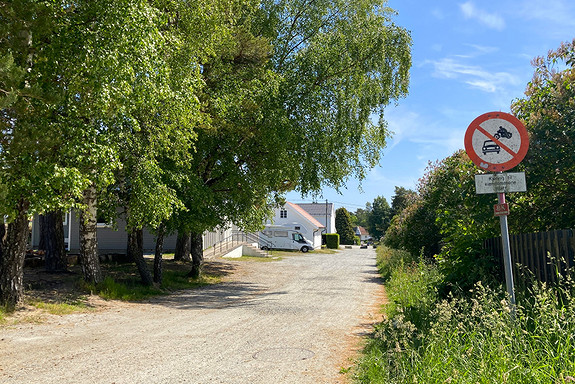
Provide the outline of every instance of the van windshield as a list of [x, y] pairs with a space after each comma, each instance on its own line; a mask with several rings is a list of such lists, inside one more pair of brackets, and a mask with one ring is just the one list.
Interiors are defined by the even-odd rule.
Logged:
[[291, 236], [293, 236], [293, 240], [298, 242], [299, 243], [305, 243], [305, 240], [303, 236], [299, 233], [295, 233]]

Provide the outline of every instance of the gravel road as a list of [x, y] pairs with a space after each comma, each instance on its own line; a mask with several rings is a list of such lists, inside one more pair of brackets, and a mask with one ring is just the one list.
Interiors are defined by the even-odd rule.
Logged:
[[115, 383], [206, 383], [246, 384], [297, 383], [345, 383], [347, 379], [339, 370], [352, 365], [351, 359], [361, 343], [361, 338], [381, 316], [378, 311], [383, 295], [375, 264], [374, 249], [341, 249], [337, 254], [299, 253], [276, 262], [220, 261], [235, 272], [223, 283], [156, 299], [145, 303], [110, 303], [101, 311], [61, 316], [51, 316], [47, 322], [40, 324], [22, 324], [0, 330], [0, 384], [20, 383]]

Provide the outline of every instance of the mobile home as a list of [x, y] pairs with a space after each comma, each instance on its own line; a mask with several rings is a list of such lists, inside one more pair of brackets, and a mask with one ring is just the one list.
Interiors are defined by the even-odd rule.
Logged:
[[303, 253], [314, 250], [312, 242], [304, 237], [304, 235], [299, 231], [295, 229], [293, 225], [266, 225], [263, 231], [260, 232], [259, 248], [264, 249], [278, 249], [299, 250]]

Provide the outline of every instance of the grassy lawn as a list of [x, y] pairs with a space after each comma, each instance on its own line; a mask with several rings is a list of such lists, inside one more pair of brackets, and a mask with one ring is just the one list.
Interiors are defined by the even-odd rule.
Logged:
[[[135, 265], [128, 263], [102, 263], [102, 271], [105, 277], [104, 281], [98, 285], [88, 284], [83, 281], [80, 266], [76, 265], [69, 267], [69, 272], [57, 274], [46, 273], [43, 268], [26, 268], [24, 279], [25, 290], [23, 302], [14, 313], [8, 313], [0, 307], [0, 324], [7, 325], [24, 322], [42, 322], [46, 315], [62, 315], [92, 311], [94, 307], [89, 304], [89, 296], [93, 294], [107, 300], [140, 301], [161, 295], [167, 295], [179, 290], [192, 289], [202, 286], [220, 283], [225, 276], [234, 273], [234, 267], [229, 263], [209, 260], [204, 263], [202, 274], [200, 278], [195, 280], [186, 276], [192, 266], [186, 263], [173, 261], [173, 255], [167, 255], [168, 258], [163, 261], [163, 282], [161, 286], [144, 286], [141, 281]], [[153, 260], [147, 259], [149, 269], [152, 270]]]

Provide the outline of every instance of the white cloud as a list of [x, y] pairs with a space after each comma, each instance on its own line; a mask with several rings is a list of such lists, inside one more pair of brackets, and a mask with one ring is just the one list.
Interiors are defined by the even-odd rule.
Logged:
[[503, 30], [505, 27], [505, 21], [499, 14], [489, 13], [483, 10], [479, 9], [474, 5], [472, 1], [468, 1], [460, 5], [460, 9], [466, 19], [474, 19], [478, 21], [482, 24], [489, 28], [497, 30]]
[[519, 82], [515, 75], [505, 72], [490, 72], [479, 66], [464, 64], [457, 61], [451, 58], [445, 58], [435, 61], [427, 61], [434, 66], [434, 76], [440, 78], [459, 80], [472, 87], [489, 93], [493, 93], [500, 90], [504, 87], [510, 85], [516, 86]]

